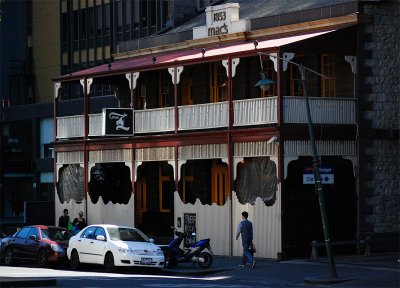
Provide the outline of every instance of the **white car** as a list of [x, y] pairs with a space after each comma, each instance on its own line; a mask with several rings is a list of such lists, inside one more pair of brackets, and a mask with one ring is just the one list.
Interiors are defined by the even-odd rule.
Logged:
[[106, 271], [111, 272], [116, 266], [120, 266], [124, 267], [129, 266], [151, 267], [159, 269], [164, 268], [165, 258], [163, 252], [160, 247], [154, 244], [152, 239], [150, 239], [138, 229], [132, 227], [103, 224], [91, 225], [85, 228], [69, 240], [69, 245], [67, 251], [67, 256], [70, 261], [72, 269], [78, 269], [80, 263], [103, 264]]

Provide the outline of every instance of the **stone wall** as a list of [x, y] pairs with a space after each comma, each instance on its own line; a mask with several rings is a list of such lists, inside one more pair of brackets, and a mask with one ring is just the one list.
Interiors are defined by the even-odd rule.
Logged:
[[400, 174], [399, 170], [400, 164], [399, 142], [400, 92], [400, 59], [399, 55], [400, 35], [400, 1], [363, 1], [360, 8], [363, 15], [367, 16], [364, 23], [359, 26], [358, 35], [358, 66], [359, 126], [359, 185], [360, 207], [360, 238], [364, 235], [381, 233], [398, 235], [400, 231]]

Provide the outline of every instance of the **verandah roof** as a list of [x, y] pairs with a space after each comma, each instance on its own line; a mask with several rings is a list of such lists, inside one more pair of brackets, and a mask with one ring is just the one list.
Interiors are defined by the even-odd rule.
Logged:
[[[199, 48], [190, 50], [172, 52], [158, 55], [151, 55], [117, 61], [112, 63], [110, 68], [109, 64], [105, 64], [91, 68], [75, 72], [68, 75], [63, 75], [53, 80], [57, 81], [65, 81], [83, 78], [84, 77], [93, 77], [111, 74], [117, 74], [125, 72], [144, 70], [152, 67], [165, 66], [176, 66], [198, 61], [203, 58], [205, 62], [209, 58], [222, 58], [230, 55], [233, 57], [256, 50], [253, 42], [247, 42], [242, 44], [234, 44], [226, 46], [213, 48], [207, 48], [203, 57], [202, 49]], [[335, 30], [299, 35], [267, 40], [259, 41], [257, 47], [258, 50], [272, 49], [277, 49], [280, 47], [335, 31]]]

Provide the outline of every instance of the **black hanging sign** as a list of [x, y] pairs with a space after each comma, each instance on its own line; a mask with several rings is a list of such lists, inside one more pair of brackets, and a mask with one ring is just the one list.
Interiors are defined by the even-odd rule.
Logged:
[[196, 233], [196, 214], [194, 213], [184, 213], [184, 233], [186, 233], [187, 237], [185, 240], [184, 246], [186, 247], [196, 242], [196, 235], [191, 235], [194, 233]]
[[133, 136], [134, 132], [133, 109], [125, 108], [104, 108], [103, 111], [102, 135], [109, 136]]

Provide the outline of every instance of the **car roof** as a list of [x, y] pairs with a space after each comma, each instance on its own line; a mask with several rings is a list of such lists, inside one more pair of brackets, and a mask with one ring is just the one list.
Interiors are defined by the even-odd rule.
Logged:
[[97, 226], [97, 227], [110, 228], [124, 228], [137, 229], [137, 228], [129, 226], [122, 225], [110, 224], [91, 224], [93, 225], [89, 225], [88, 227]]

